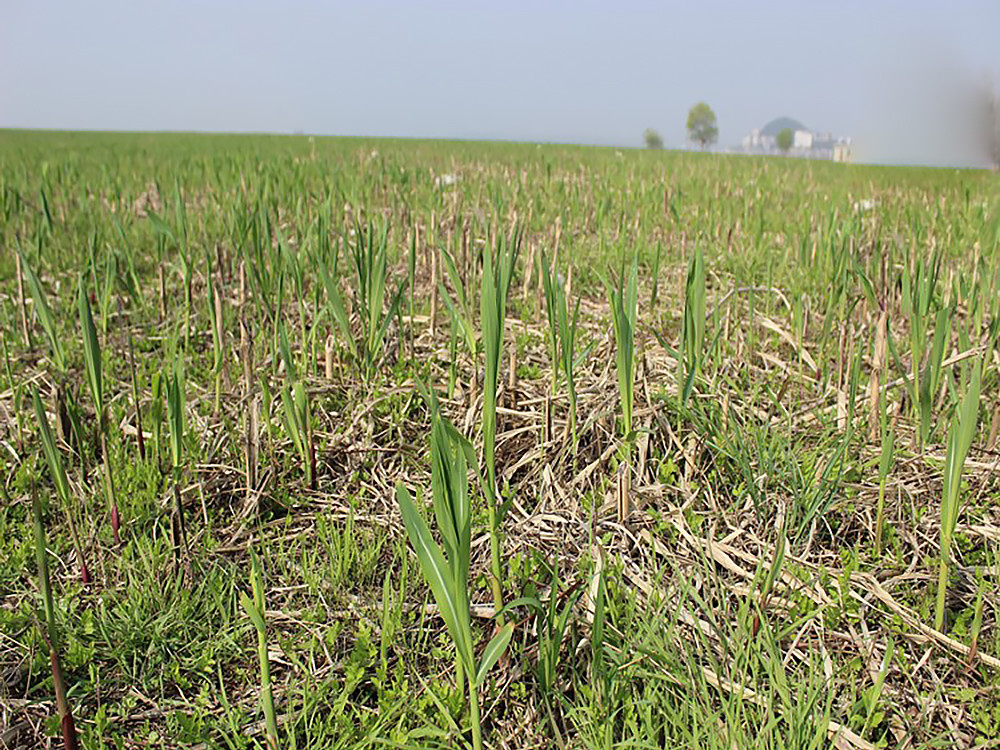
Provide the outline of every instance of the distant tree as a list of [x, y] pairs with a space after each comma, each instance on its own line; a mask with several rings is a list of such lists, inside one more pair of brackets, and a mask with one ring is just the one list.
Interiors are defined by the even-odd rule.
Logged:
[[663, 148], [663, 140], [660, 134], [655, 130], [651, 128], [647, 128], [644, 133], [644, 140], [646, 148], [657, 150]]
[[718, 137], [718, 127], [715, 113], [707, 103], [700, 102], [691, 108], [687, 120], [687, 128], [690, 139], [700, 144], [704, 148], [716, 142]]
[[782, 152], [787, 153], [791, 148], [794, 142], [794, 133], [791, 128], [784, 128], [776, 135], [776, 145]]

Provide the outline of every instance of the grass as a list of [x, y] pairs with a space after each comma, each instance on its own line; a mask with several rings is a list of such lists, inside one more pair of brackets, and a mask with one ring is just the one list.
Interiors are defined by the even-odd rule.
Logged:
[[[558, 146], [288, 137], [3, 132], [0, 139], [0, 311], [4, 360], [0, 389], [0, 746], [62, 746], [62, 717], [72, 715], [81, 748], [692, 747], [706, 748], [987, 747], [1000, 733], [996, 340], [1000, 337], [1000, 212], [995, 174]], [[119, 520], [120, 540], [106, 531], [109, 510]]]

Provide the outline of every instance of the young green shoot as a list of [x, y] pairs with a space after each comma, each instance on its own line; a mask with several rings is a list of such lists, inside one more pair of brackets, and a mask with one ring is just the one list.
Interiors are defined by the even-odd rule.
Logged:
[[456, 676], [459, 689], [464, 676], [468, 685], [474, 750], [483, 748], [478, 691], [489, 671], [505, 651], [513, 633], [513, 622], [501, 626], [488, 644], [480, 660], [476, 662], [468, 595], [471, 534], [471, 506], [468, 491], [468, 463], [475, 460], [471, 445], [434, 409], [431, 439], [432, 467], [432, 491], [434, 514], [444, 545], [443, 549], [437, 545], [426, 522], [416, 507], [406, 487], [401, 482], [396, 485], [396, 495], [408, 537], [416, 552], [421, 570], [429, 585], [456, 651]]
[[239, 595], [242, 606], [251, 620], [257, 633], [258, 651], [261, 678], [260, 687], [261, 702], [265, 716], [266, 737], [269, 750], [278, 750], [278, 735], [277, 722], [270, 670], [267, 643], [266, 608], [263, 576], [258, 556], [251, 547], [250, 553], [252, 598], [242, 591]]
[[952, 420], [948, 436], [940, 519], [940, 557], [935, 618], [935, 628], [940, 631], [944, 626], [945, 606], [952, 546], [960, 509], [961, 483], [965, 460], [976, 433], [980, 396], [981, 364], [978, 357], [970, 363], [971, 375], [964, 395]]
[[97, 428], [103, 463], [106, 494], [115, 546], [120, 545], [120, 518], [111, 468], [107, 432], [107, 418], [103, 393], [102, 366], [102, 359], [100, 346], [85, 285], [84, 276], [80, 276], [78, 295], [79, 316], [84, 350], [84, 358], [88, 384], [93, 398], [97, 417]]
[[509, 241], [498, 231], [495, 253], [485, 252], [483, 256], [483, 268], [481, 290], [481, 335], [485, 356], [485, 370], [482, 414], [486, 493], [490, 526], [491, 567], [494, 602], [498, 611], [503, 607], [503, 599], [501, 581], [500, 526], [503, 514], [497, 483], [495, 452], [497, 424], [497, 396], [502, 362], [507, 296], [520, 245], [520, 236], [517, 232]]
[[75, 524], [70, 487], [59, 450], [56, 445], [42, 401], [36, 387], [32, 394], [33, 406], [39, 426], [42, 447], [57, 494], [63, 506], [80, 569], [81, 581], [85, 584], [90, 582], [90, 574], [85, 560], [83, 547]]
[[36, 562], [38, 572], [39, 588], [42, 594], [45, 617], [45, 637], [49, 650], [50, 663], [59, 721], [65, 750], [77, 750], [79, 744], [72, 713], [62, 672], [60, 657], [60, 643], [58, 627], [56, 622], [54, 600], [49, 574], [46, 538], [40, 504], [36, 493], [33, 488], [32, 503]]

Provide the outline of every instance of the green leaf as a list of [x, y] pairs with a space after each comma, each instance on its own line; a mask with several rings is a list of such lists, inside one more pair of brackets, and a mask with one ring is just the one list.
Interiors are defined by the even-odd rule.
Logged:
[[83, 335], [83, 342], [85, 361], [89, 384], [99, 420], [103, 418], [102, 363], [100, 347], [88, 297], [86, 292], [83, 275], [81, 275], [79, 283], [78, 301], [80, 321]]
[[66, 369], [66, 364], [64, 350], [56, 326], [55, 319], [48, 304], [42, 284], [23, 254], [21, 254], [22, 268], [34, 301], [36, 315], [44, 330], [49, 341], [53, 364], [62, 374]]
[[262, 614], [253, 601], [245, 592], [240, 591], [239, 594], [241, 604], [253, 623], [258, 632], [262, 632], [266, 630], [266, 626]]
[[282, 402], [284, 419], [289, 438], [291, 439], [300, 457], [305, 455], [306, 446], [303, 432], [291, 391], [286, 384], [280, 391], [280, 397]]
[[484, 651], [475, 678], [475, 683], [477, 687], [482, 685], [490, 669], [495, 665], [506, 649], [512, 637], [514, 626], [513, 622], [507, 622], [496, 634], [491, 640]]
[[470, 674], [474, 671], [471, 631], [467, 602], [457, 594], [454, 579], [442, 553], [434, 542], [429, 529], [413, 503], [407, 489], [401, 482], [397, 482], [396, 489], [397, 499], [408, 537], [416, 552], [422, 573], [427, 581], [456, 648], [456, 652]]
[[50, 472], [60, 498], [66, 504], [70, 503], [70, 490], [61, 457], [56, 445], [43, 404], [36, 388], [33, 388], [33, 405], [39, 425], [44, 455], [49, 466]]
[[323, 264], [319, 264], [320, 275], [326, 291], [329, 308], [343, 340], [346, 344], [352, 356], [357, 358], [357, 350], [353, 334], [351, 329], [349, 316], [341, 293], [335, 279], [329, 273]]

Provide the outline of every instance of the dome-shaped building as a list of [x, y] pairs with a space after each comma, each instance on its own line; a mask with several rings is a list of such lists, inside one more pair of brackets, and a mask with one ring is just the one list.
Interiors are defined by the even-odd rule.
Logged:
[[775, 137], [783, 130], [790, 129], [793, 133], [796, 131], [807, 131], [806, 126], [794, 119], [786, 116], [782, 116], [772, 120], [763, 127], [760, 131], [762, 136]]

